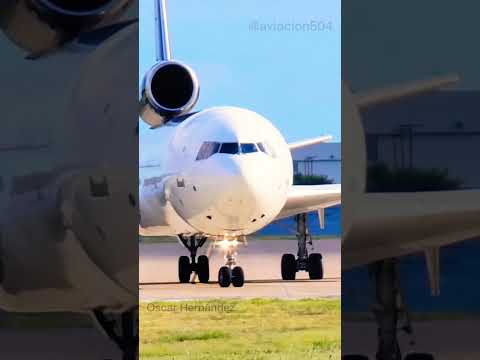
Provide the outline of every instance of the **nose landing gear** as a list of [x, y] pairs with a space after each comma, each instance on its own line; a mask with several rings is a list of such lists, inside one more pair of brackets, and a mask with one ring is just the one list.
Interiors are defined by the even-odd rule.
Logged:
[[313, 247], [312, 239], [307, 227], [307, 214], [303, 213], [296, 216], [298, 245], [297, 258], [292, 254], [283, 254], [281, 262], [281, 272], [283, 280], [295, 280], [296, 272], [301, 271], [308, 271], [310, 279], [323, 279], [323, 272], [322, 255], [319, 253], [308, 253], [307, 244]]
[[[225, 238], [225, 239], [215, 242], [215, 246], [219, 246], [224, 249], [225, 253], [225, 258], [226, 264], [219, 269], [218, 278], [218, 282], [221, 287], [229, 287], [231, 283], [235, 287], [243, 287], [245, 279], [244, 274], [242, 267], [236, 265], [236, 258], [237, 252], [236, 250], [239, 243], [239, 239], [232, 239], [230, 240]], [[244, 236], [241, 240], [241, 242], [246, 243], [246, 239]]]
[[244, 283], [244, 273], [242, 267], [238, 266], [233, 267], [233, 269], [227, 266], [223, 266], [219, 269], [218, 278], [218, 282], [221, 287], [229, 287], [231, 283], [235, 287], [243, 287]]

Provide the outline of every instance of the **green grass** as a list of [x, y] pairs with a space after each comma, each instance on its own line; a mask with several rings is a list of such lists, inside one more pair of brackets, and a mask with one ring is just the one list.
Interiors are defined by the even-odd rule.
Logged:
[[340, 359], [340, 299], [277, 300], [269, 299], [254, 299], [252, 300], [221, 300], [174, 302], [159, 302], [140, 305], [140, 358], [151, 360], [155, 359], [184, 360], [221, 360], [225, 359], [240, 360], [285, 360], [308, 359], [333, 360]]

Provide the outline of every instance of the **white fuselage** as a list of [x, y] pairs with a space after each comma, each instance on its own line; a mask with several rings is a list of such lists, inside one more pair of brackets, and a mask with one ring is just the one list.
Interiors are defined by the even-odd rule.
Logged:
[[[140, 196], [141, 226], [146, 230], [160, 226], [170, 229], [169, 233], [173, 235], [184, 233], [196, 233], [221, 236], [234, 236], [251, 234], [271, 222], [278, 214], [284, 205], [293, 180], [292, 160], [289, 148], [279, 131], [265, 118], [251, 111], [233, 107], [218, 107], [199, 112], [175, 127], [170, 137], [161, 166], [140, 166]], [[161, 154], [153, 149], [141, 149], [147, 154]], [[157, 146], [150, 142], [149, 147]], [[152, 163], [152, 155], [148, 161]]]
[[[138, 59], [137, 47], [138, 27], [134, 24], [113, 35], [109, 39], [94, 47], [70, 44], [66, 48], [34, 61], [25, 59], [5, 38], [0, 38], [0, 50], [5, 54], [3, 84], [10, 90], [2, 95], [10, 106], [3, 115], [0, 133], [0, 180], [2, 184], [0, 191], [0, 309], [8, 311], [33, 312], [56, 311], [87, 311], [98, 308], [121, 312], [138, 304], [138, 263], [135, 230], [138, 222], [137, 209], [125, 201], [129, 193], [136, 200], [135, 188], [136, 182], [132, 176], [137, 160], [137, 139], [134, 135], [137, 123], [135, 89], [138, 82], [137, 73], [124, 70]], [[112, 197], [92, 198], [88, 183], [88, 178], [108, 177]], [[95, 232], [95, 227], [102, 229], [103, 241]], [[74, 214], [67, 220], [67, 213]]]

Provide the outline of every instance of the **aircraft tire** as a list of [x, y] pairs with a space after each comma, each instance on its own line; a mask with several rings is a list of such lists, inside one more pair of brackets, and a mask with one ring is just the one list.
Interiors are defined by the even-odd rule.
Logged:
[[179, 279], [180, 283], [187, 283], [190, 281], [191, 271], [192, 273], [190, 262], [190, 260], [188, 256], [181, 256], [179, 257], [178, 266], [178, 271]]
[[282, 255], [281, 264], [281, 271], [282, 279], [285, 280], [295, 280], [297, 268], [295, 256], [292, 254], [284, 254]]
[[219, 270], [218, 277], [218, 282], [220, 286], [221, 287], [229, 287], [231, 283], [231, 272], [230, 268], [226, 266], [222, 266]]
[[200, 283], [208, 283], [209, 279], [209, 260], [207, 256], [203, 255], [202, 255], [198, 257], [197, 264], [197, 271], [196, 271]]
[[243, 287], [244, 283], [244, 274], [243, 270], [240, 266], [236, 266], [238, 267], [233, 268], [232, 272], [231, 281], [233, 286], [236, 287]]
[[322, 279], [323, 277], [323, 272], [322, 255], [318, 253], [313, 253], [309, 255], [308, 260], [308, 270], [310, 279], [314, 280], [315, 279]]

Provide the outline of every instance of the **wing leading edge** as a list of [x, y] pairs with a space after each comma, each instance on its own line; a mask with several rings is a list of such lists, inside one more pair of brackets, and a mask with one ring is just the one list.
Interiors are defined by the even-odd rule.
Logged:
[[300, 149], [308, 147], [322, 143], [325, 143], [330, 141], [334, 138], [330, 135], [323, 135], [325, 136], [321, 136], [314, 138], [308, 139], [290, 143], [288, 145], [291, 151]]
[[319, 211], [320, 214], [323, 209], [337, 205], [341, 203], [341, 184], [334, 184], [330, 185], [294, 185], [287, 196], [287, 200], [282, 210], [276, 218], [276, 220], [311, 211]]

